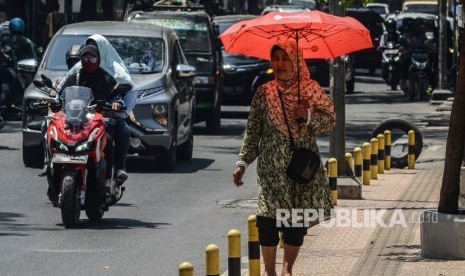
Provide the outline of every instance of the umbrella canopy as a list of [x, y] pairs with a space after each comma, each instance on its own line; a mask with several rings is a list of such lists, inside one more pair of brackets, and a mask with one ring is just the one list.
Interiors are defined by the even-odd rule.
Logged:
[[299, 48], [303, 51], [304, 59], [319, 58], [335, 58], [359, 50], [373, 47], [369, 32], [360, 22], [353, 18], [347, 16], [341, 17], [314, 10], [315, 11], [297, 12], [272, 12], [254, 19], [242, 21], [233, 25], [224, 32], [220, 37], [226, 52], [238, 53], [269, 60], [271, 47], [279, 40], [296, 39]]

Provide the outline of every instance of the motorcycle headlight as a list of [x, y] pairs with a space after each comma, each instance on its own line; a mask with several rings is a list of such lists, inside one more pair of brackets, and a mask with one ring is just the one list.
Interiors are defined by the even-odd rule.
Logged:
[[76, 153], [82, 153], [80, 154], [86, 153], [91, 150], [92, 150], [94, 143], [93, 141], [89, 141], [85, 142], [76, 147], [75, 152]]
[[166, 128], [167, 128], [168, 120], [168, 106], [165, 104], [151, 104], [150, 106], [152, 113], [152, 118], [159, 124]]
[[69, 150], [69, 149], [66, 145], [61, 142], [57, 140], [52, 140], [52, 146], [55, 150], [63, 152], [68, 152]]

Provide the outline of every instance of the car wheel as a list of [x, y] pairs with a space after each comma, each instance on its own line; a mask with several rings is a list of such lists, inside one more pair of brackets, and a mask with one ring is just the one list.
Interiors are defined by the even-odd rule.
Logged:
[[170, 147], [161, 157], [159, 161], [160, 166], [162, 170], [170, 171], [174, 170], [176, 166], [177, 148], [177, 120], [175, 120], [172, 132], [172, 139]]
[[191, 121], [189, 129], [188, 139], [183, 144], [179, 146], [178, 151], [178, 156], [179, 160], [185, 161], [189, 161], [192, 159], [193, 153], [193, 149], [194, 139], [193, 130], [192, 121]]
[[219, 105], [211, 112], [211, 116], [208, 117], [206, 121], [206, 128], [208, 132], [212, 134], [216, 134], [219, 132], [221, 125], [221, 105]]
[[23, 142], [22, 151], [23, 162], [26, 167], [38, 168], [42, 168], [44, 164], [44, 154], [42, 146], [25, 146]]

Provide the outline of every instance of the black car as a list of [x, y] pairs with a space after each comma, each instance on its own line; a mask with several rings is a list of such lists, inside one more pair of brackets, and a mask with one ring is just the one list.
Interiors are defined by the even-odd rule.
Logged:
[[382, 55], [378, 48], [381, 38], [385, 29], [384, 23], [384, 19], [379, 14], [372, 10], [367, 8], [347, 8], [345, 15], [352, 17], [356, 19], [364, 25], [370, 32], [371, 39], [374, 47], [372, 48], [361, 50], [354, 53], [354, 64], [355, 68], [369, 69], [368, 70], [370, 74], [374, 74], [377, 68], [381, 68]]
[[137, 11], [132, 11], [125, 19], [126, 21], [137, 22], [143, 22], [171, 28], [176, 32], [180, 40], [181, 46], [190, 65], [196, 66], [196, 75], [195, 79], [196, 91], [196, 122], [205, 121], [207, 130], [212, 133], [218, 133], [221, 123], [221, 108], [223, 81], [221, 48], [217, 40], [218, 33], [209, 15], [203, 10], [187, 8], [185, 9], [181, 6], [158, 6], [154, 5], [151, 10]]
[[[127, 22], [88, 22], [66, 25], [55, 34], [47, 48], [35, 78], [40, 80], [42, 73], [55, 81], [65, 75], [68, 69], [66, 64], [65, 53], [72, 45], [83, 44], [86, 38], [93, 34], [101, 34], [111, 43], [124, 62], [138, 91], [136, 104], [127, 120], [130, 129], [131, 143], [129, 151], [141, 155], [158, 157], [153, 165], [161, 166], [169, 171], [175, 168], [177, 159], [191, 160], [193, 151], [193, 121], [195, 109], [195, 88], [193, 79], [195, 75], [195, 68], [189, 65], [181, 49], [177, 35], [173, 30], [151, 24], [139, 24]], [[26, 166], [39, 167], [43, 165], [43, 152], [41, 132], [41, 126], [48, 109], [37, 109], [31, 103], [45, 96], [40, 90], [31, 84], [25, 92], [23, 110], [23, 161]]]
[[[274, 78], [270, 63], [269, 61], [240, 54], [230, 53], [226, 53], [223, 47], [222, 51], [223, 59], [224, 85], [223, 90], [223, 104], [250, 104], [252, 98], [258, 86], [269, 80]], [[256, 18], [258, 16], [252, 15], [226, 15], [224, 16], [217, 16], [213, 19], [215, 24], [218, 25], [220, 34], [234, 24], [240, 21]]]

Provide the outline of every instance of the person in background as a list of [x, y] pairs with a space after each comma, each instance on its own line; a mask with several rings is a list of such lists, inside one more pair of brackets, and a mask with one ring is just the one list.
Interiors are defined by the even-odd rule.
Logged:
[[13, 70], [9, 70], [9, 75], [0, 77], [4, 77], [9, 80], [10, 86], [10, 90], [13, 104], [20, 105], [22, 104], [22, 91], [20, 91], [20, 86], [17, 81], [16, 76], [18, 61], [26, 59], [37, 59], [34, 43], [28, 38], [23, 35], [25, 30], [25, 25], [24, 21], [20, 18], [16, 17], [11, 20], [9, 24], [9, 29], [10, 35], [8, 41], [5, 41], [3, 47], [4, 52], [12, 59]]
[[53, 4], [53, 9], [49, 14], [48, 12], [47, 18], [45, 24], [44, 38], [43, 41], [45, 46], [47, 45], [54, 35], [60, 28], [66, 24], [65, 14], [59, 12], [59, 10], [60, 6], [59, 6], [58, 2], [57, 2]]
[[263, 275], [270, 276], [275, 276], [276, 256], [280, 230], [283, 234], [284, 250], [281, 275], [292, 275], [292, 269], [307, 232], [308, 225], [293, 227], [292, 223], [287, 227], [278, 223], [278, 210], [288, 210], [291, 214], [293, 209], [323, 209], [327, 215], [333, 206], [325, 170], [321, 162], [314, 179], [307, 184], [298, 184], [289, 179], [285, 172], [291, 157], [290, 142], [290, 132], [297, 147], [307, 148], [319, 154], [315, 135], [331, 131], [335, 124], [335, 114], [333, 105], [320, 85], [315, 81], [310, 79], [310, 75], [301, 50], [297, 51], [297, 46], [295, 42], [289, 40], [276, 43], [271, 50], [270, 56], [275, 79], [259, 87], [252, 101], [243, 142], [233, 174], [233, 182], [237, 187], [244, 185], [242, 178], [247, 167], [257, 159], [258, 208], [256, 214], [259, 237], [265, 269]]

